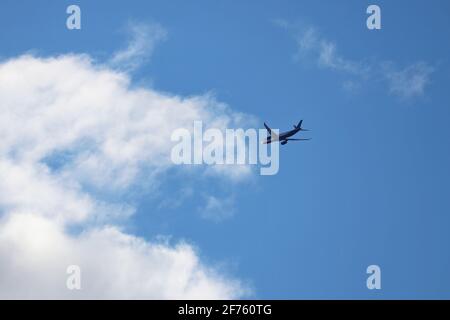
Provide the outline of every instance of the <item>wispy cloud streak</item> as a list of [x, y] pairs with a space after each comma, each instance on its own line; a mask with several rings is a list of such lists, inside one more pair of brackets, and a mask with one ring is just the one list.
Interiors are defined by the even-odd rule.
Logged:
[[113, 57], [111, 58], [110, 63], [112, 66], [121, 68], [131, 72], [150, 59], [156, 46], [167, 38], [167, 30], [157, 23], [152, 24], [138, 23], [134, 22], [128, 24], [127, 30], [130, 40], [126, 47], [114, 53]]
[[385, 83], [389, 93], [405, 100], [410, 100], [424, 95], [427, 87], [431, 81], [431, 77], [435, 69], [428, 62], [416, 62], [401, 68], [395, 62], [381, 61], [375, 61], [367, 59], [356, 60], [347, 58], [339, 53], [335, 42], [328, 39], [319, 33], [316, 27], [310, 26], [305, 27], [290, 23], [284, 20], [274, 20], [275, 24], [280, 27], [289, 31], [293, 36], [297, 45], [297, 51], [294, 56], [295, 60], [299, 62], [312, 62], [320, 68], [341, 73], [349, 78], [345, 80], [342, 86], [346, 91], [351, 92], [357, 90], [364, 81], [381, 81]]

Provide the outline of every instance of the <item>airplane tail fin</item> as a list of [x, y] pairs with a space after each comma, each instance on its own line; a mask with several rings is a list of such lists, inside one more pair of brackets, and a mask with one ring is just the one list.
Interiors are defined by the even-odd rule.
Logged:
[[303, 129], [302, 126], [301, 128], [303, 120], [300, 120], [298, 124], [293, 126], [295, 127], [294, 128], [296, 129], [300, 129], [302, 131], [308, 131], [307, 129]]
[[300, 129], [300, 131], [310, 131], [307, 129], [303, 129], [302, 126], [303, 120], [299, 120], [301, 121], [296, 125], [294, 123], [294, 129]]

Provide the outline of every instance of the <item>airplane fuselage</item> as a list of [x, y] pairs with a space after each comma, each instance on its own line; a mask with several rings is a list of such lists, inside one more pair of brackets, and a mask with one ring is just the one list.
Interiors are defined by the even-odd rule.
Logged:
[[286, 141], [286, 139], [296, 134], [296, 133], [300, 131], [300, 128], [299, 128], [288, 131], [284, 132], [283, 132], [276, 138], [278, 139], [272, 139], [272, 137], [270, 136], [266, 139], [265, 143], [268, 144], [275, 141], [279, 141], [281, 142]]

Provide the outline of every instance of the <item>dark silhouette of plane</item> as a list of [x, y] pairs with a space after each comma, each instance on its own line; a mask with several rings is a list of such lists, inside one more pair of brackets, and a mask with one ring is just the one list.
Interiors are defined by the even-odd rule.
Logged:
[[297, 124], [299, 125], [294, 125], [294, 129], [286, 132], [283, 132], [278, 135], [277, 136], [265, 122], [264, 125], [265, 127], [268, 132], [268, 136], [266, 140], [267, 141], [263, 141], [263, 144], [269, 144], [273, 142], [278, 141], [283, 145], [287, 144], [289, 140], [290, 141], [303, 141], [310, 140], [310, 138], [299, 138], [295, 139], [290, 137], [296, 134], [297, 132], [302, 131], [308, 131], [308, 130], [301, 127], [303, 120], [302, 120]]

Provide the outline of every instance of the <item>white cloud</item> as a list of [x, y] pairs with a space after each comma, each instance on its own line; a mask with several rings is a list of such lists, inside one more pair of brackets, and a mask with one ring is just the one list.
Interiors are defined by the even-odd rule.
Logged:
[[427, 64], [428, 63], [416, 63], [401, 70], [393, 70], [392, 66], [386, 68], [385, 75], [388, 82], [390, 92], [405, 99], [410, 99], [424, 94], [426, 86], [430, 83], [430, 75], [434, 72], [434, 68]]
[[157, 44], [167, 38], [167, 32], [163, 27], [158, 24], [130, 23], [127, 32], [131, 35], [131, 39], [129, 42], [127, 47], [116, 52], [110, 61], [111, 66], [116, 66], [131, 71], [135, 69], [150, 58]]
[[359, 85], [366, 80], [375, 81], [381, 80], [387, 83], [390, 93], [405, 99], [409, 99], [421, 96], [425, 93], [425, 88], [429, 84], [431, 75], [435, 69], [425, 62], [413, 63], [399, 71], [395, 64], [391, 62], [382, 61], [378, 63], [365, 59], [361, 60], [348, 59], [338, 53], [337, 47], [336, 43], [319, 34], [316, 28], [310, 26], [306, 27], [301, 27], [283, 20], [275, 20], [276, 25], [288, 30], [293, 33], [297, 46], [297, 52], [295, 55], [296, 61], [314, 61], [319, 67], [338, 72], [350, 78], [345, 80], [342, 85], [343, 89], [349, 92], [356, 92], [356, 83]]
[[361, 84], [358, 82], [350, 80], [347, 80], [343, 82], [342, 87], [347, 93], [352, 94], [357, 93], [360, 89]]
[[371, 68], [362, 63], [345, 58], [338, 54], [336, 44], [333, 42], [321, 36], [317, 30], [311, 26], [304, 29], [298, 30], [286, 23], [285, 28], [292, 28], [296, 30], [295, 37], [298, 51], [295, 56], [297, 60], [311, 59], [315, 59], [318, 66], [324, 68], [339, 71], [353, 75], [363, 76], [367, 75]]
[[172, 209], [180, 207], [185, 201], [186, 199], [190, 199], [194, 194], [194, 188], [192, 187], [183, 187], [174, 194], [165, 197], [158, 206], [159, 209], [166, 208]]
[[[242, 115], [235, 113], [210, 95], [183, 97], [163, 93], [147, 88], [131, 88], [128, 75], [94, 63], [85, 55], [69, 55], [47, 58], [39, 58], [27, 55], [2, 62], [0, 66], [0, 210], [0, 298], [238, 298], [246, 291], [243, 285], [204, 265], [191, 245], [185, 244], [172, 245], [150, 242], [137, 238], [109, 225], [118, 217], [128, 217], [135, 209], [126, 203], [117, 202], [123, 192], [143, 181], [153, 185], [172, 164], [170, 160], [170, 135], [173, 130], [180, 127], [190, 128], [194, 120], [201, 120], [208, 125], [233, 126]], [[82, 269], [82, 291], [76, 292], [65, 289], [66, 268], [70, 264], [78, 264]], [[84, 231], [79, 235], [68, 232], [74, 225]], [[62, 159], [60, 165], [53, 165]]]
[[232, 195], [225, 197], [221, 197], [219, 198], [215, 196], [211, 195], [207, 195], [205, 198], [205, 205], [199, 209], [200, 213], [203, 218], [217, 222], [219, 222], [230, 217], [234, 214], [234, 196]]
[[[78, 236], [69, 236], [64, 228], [53, 221], [33, 214], [15, 214], [2, 221], [0, 228], [0, 299], [32, 298], [47, 299], [93, 299], [97, 298], [112, 299], [216, 299], [238, 297], [246, 293], [239, 282], [225, 277], [216, 271], [205, 266], [200, 262], [197, 254], [191, 245], [183, 243], [173, 246], [166, 243], [149, 243], [139, 238], [125, 234], [114, 227], [107, 226], [90, 230]], [[66, 267], [75, 264], [81, 267], [81, 290], [67, 290], [66, 285]]]

